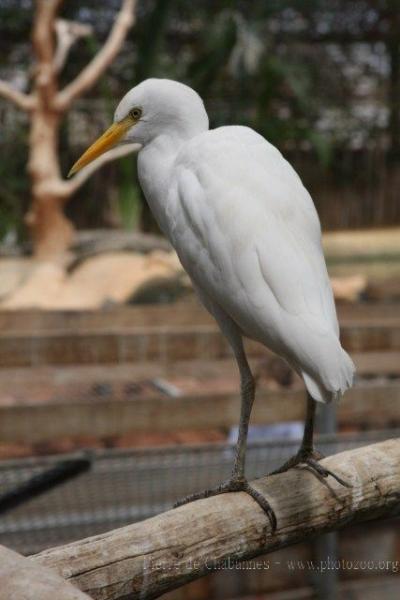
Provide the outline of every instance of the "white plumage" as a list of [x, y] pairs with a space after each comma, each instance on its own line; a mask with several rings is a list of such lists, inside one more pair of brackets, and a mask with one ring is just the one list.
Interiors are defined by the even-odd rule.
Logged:
[[[175, 128], [171, 147], [161, 132], [139, 154], [139, 177], [147, 199], [161, 227], [174, 246], [185, 269], [193, 281], [201, 297], [219, 322], [226, 312], [227, 324], [220, 323], [222, 327], [237, 327], [242, 334], [262, 343], [286, 359], [303, 378], [310, 393], [315, 400], [328, 401], [340, 395], [351, 385], [354, 368], [352, 361], [340, 345], [335, 307], [322, 249], [319, 221], [312, 199], [294, 170], [277, 149], [250, 128], [231, 126], [209, 130], [201, 99], [191, 90], [185, 103], [193, 106], [188, 112], [195, 133], [182, 126], [182, 138], [179, 140], [179, 127]], [[133, 95], [137, 95], [136, 104], [140, 103], [142, 95], [161, 83], [157, 80], [149, 80], [128, 94], [128, 104], [132, 106]], [[179, 110], [178, 96], [183, 84], [162, 81], [162, 85], [171, 86], [171, 95], [178, 98], [173, 104]], [[135, 141], [144, 141], [136, 125], [132, 130]], [[124, 110], [125, 98], [116, 113]]]
[[[244, 483], [244, 459], [247, 428], [254, 396], [254, 382], [242, 345], [242, 336], [257, 340], [284, 358], [303, 378], [311, 397], [318, 401], [329, 401], [340, 396], [352, 384], [354, 365], [341, 346], [333, 296], [322, 250], [320, 224], [312, 199], [294, 170], [277, 149], [250, 128], [230, 126], [209, 130], [208, 117], [201, 99], [192, 89], [177, 82], [151, 79], [135, 87], [122, 99], [115, 113], [115, 123], [83, 156], [74, 167], [75, 172], [114, 143], [141, 143], [138, 161], [139, 179], [147, 200], [162, 230], [174, 246], [204, 305], [213, 314], [232, 347], [240, 369], [242, 385], [242, 407], [237, 455], [231, 481], [217, 491], [229, 491]], [[307, 426], [301, 450], [293, 461], [308, 461], [319, 474], [336, 476], [315, 463], [312, 443], [313, 403], [310, 398]], [[262, 504], [253, 488], [251, 494]]]

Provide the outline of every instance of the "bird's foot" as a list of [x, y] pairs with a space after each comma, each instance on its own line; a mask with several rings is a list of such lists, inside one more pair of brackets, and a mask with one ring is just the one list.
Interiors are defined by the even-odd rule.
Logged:
[[272, 475], [282, 473], [290, 469], [303, 464], [308, 466], [309, 470], [317, 477], [324, 478], [332, 477], [340, 484], [348, 488], [352, 487], [350, 483], [347, 482], [335, 473], [320, 464], [319, 462], [324, 456], [318, 451], [312, 448], [300, 448], [297, 454], [292, 457], [281, 466], [281, 467], [270, 473]]
[[256, 501], [266, 514], [271, 524], [272, 531], [275, 531], [277, 524], [275, 513], [267, 500], [260, 492], [250, 485], [246, 478], [232, 478], [215, 487], [191, 494], [179, 500], [174, 504], [174, 508], [178, 507], [193, 501], [210, 497], [224, 493], [237, 492], [242, 491], [247, 493]]

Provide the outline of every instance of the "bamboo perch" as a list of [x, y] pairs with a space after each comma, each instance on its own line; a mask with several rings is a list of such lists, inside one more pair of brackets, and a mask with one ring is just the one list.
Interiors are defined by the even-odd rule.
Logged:
[[50, 549], [32, 557], [34, 564], [52, 568], [97, 600], [148, 600], [206, 574], [215, 566], [227, 560], [233, 561], [250, 558], [308, 539], [320, 533], [335, 530], [351, 523], [400, 514], [400, 440], [389, 441], [349, 451], [324, 459], [323, 464], [340, 475], [353, 485], [349, 490], [330, 478], [321, 482], [305, 468], [297, 468], [286, 473], [257, 480], [254, 485], [266, 496], [276, 513], [278, 524], [276, 532], [272, 533], [268, 518], [252, 498], [243, 493], [221, 495], [192, 503], [141, 522], [64, 546]]
[[0, 600], [90, 600], [89, 597], [57, 574], [53, 570], [34, 564], [26, 558], [0, 545]]

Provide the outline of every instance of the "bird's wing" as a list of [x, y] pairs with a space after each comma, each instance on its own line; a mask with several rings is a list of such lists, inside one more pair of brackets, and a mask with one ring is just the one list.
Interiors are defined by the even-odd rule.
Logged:
[[288, 334], [287, 317], [291, 317], [291, 329], [297, 323], [299, 332], [305, 332], [310, 328], [322, 335], [328, 331], [338, 334], [338, 327], [332, 292], [323, 256], [319, 221], [312, 201], [296, 173], [276, 148], [250, 129], [242, 127], [225, 127], [205, 133], [187, 145], [176, 161], [175, 171], [178, 189], [177, 206], [171, 208], [172, 240], [186, 269], [199, 287], [203, 287], [235, 320], [245, 333], [254, 337], [254, 331], [264, 326], [271, 346], [276, 341], [277, 348]]

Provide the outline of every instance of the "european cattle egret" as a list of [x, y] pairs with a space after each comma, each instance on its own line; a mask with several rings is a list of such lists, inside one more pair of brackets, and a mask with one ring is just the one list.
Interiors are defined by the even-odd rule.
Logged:
[[248, 426], [255, 393], [254, 379], [246, 358], [242, 338], [247, 337], [260, 342], [285, 359], [304, 380], [308, 393], [306, 422], [302, 444], [298, 453], [278, 471], [285, 470], [299, 463], [307, 463], [316, 474], [334, 477], [345, 486], [344, 481], [320, 465], [313, 444], [315, 401], [326, 402], [339, 398], [352, 384], [354, 365], [341, 346], [333, 295], [322, 250], [320, 223], [312, 200], [295, 171], [276, 148], [249, 127], [225, 126], [210, 130], [207, 112], [199, 95], [190, 87], [171, 80], [149, 79], [130, 90], [120, 102], [115, 112], [114, 123], [82, 156], [71, 170], [73, 174], [104, 152], [119, 144], [136, 143], [141, 145], [138, 158], [138, 173], [141, 186], [160, 228], [173, 245], [202, 303], [215, 319], [231, 346], [239, 368], [241, 380], [241, 414], [235, 460], [231, 478], [216, 488], [192, 495], [183, 501], [241, 489], [249, 493], [273, 519], [273, 514], [266, 500], [245, 479], [245, 457]]

